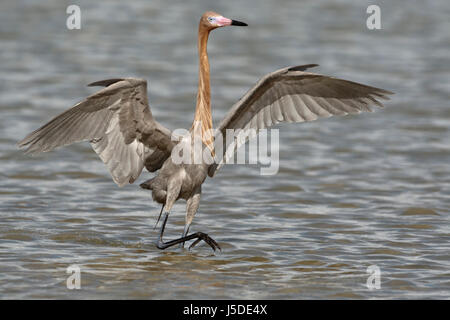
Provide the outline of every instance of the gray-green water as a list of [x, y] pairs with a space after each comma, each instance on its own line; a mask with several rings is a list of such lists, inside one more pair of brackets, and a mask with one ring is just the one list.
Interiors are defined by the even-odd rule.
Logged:
[[[36, 1], [17, 0], [0, 2], [0, 298], [208, 298], [262, 298], [285, 299], [324, 298], [449, 298], [450, 294], [450, 196], [450, 49], [450, 4], [446, 1], [303, 1], [195, 1], [111, 1], [105, 2], [77, 1], [82, 11], [82, 30], [69, 32], [65, 26], [67, 1], [48, 0]], [[109, 77], [138, 76], [149, 80], [149, 96], [154, 116], [169, 128], [189, 127], [192, 120], [197, 82], [196, 34], [198, 17], [208, 9], [248, 23], [250, 27], [218, 30], [212, 34], [209, 46], [212, 77], [213, 116], [216, 124], [235, 101], [261, 76], [282, 66], [313, 63], [322, 65], [314, 71], [389, 89], [397, 93], [384, 109], [371, 114], [333, 118], [305, 124], [280, 126], [280, 170], [277, 176], [260, 176], [258, 167], [228, 166], [204, 185], [202, 204], [191, 229], [210, 233], [224, 249], [215, 255], [203, 244], [191, 252], [174, 249], [160, 252], [153, 244], [157, 233], [152, 230], [159, 208], [137, 184], [119, 189], [88, 144], [74, 145], [32, 158], [16, 150], [15, 143], [32, 130], [94, 91], [85, 84]], [[179, 203], [170, 217], [167, 238], [180, 236], [184, 221], [184, 203]], [[382, 30], [371, 31], [366, 28], [366, 6], [377, 3], [381, 8]], [[81, 267], [81, 290], [66, 289], [67, 267], [75, 263]], [[366, 268], [376, 264], [381, 270], [381, 289], [368, 291]], [[146, 171], [138, 182], [151, 176]]]

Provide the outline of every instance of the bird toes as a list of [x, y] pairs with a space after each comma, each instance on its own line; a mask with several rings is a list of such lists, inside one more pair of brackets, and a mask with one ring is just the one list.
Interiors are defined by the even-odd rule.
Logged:
[[215, 251], [218, 249], [221, 251], [221, 249], [220, 247], [215, 240], [211, 238], [208, 234], [201, 232], [197, 232], [196, 234], [198, 238], [190, 245], [189, 250], [190, 250], [194, 247], [202, 240], [206, 243]]

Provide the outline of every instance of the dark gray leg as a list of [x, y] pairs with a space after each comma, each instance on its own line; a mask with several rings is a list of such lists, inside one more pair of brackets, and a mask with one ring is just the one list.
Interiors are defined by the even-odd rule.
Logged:
[[168, 184], [164, 215], [163, 217], [163, 221], [156, 245], [158, 248], [162, 250], [177, 244], [183, 243], [192, 239], [197, 239], [188, 249], [192, 249], [196, 244], [202, 240], [204, 241], [215, 251], [217, 247], [220, 251], [221, 250], [220, 246], [210, 237], [206, 234], [201, 232], [194, 233], [190, 235], [187, 235], [191, 222], [197, 210], [199, 205], [201, 189], [199, 187], [192, 197], [187, 202], [186, 226], [183, 235], [183, 237], [165, 242], [163, 240], [163, 235], [170, 211], [171, 211], [173, 205], [177, 199], [179, 194], [182, 183], [182, 176], [175, 176], [171, 178]]
[[164, 207], [164, 205], [162, 205], [162, 207], [158, 217], [157, 222], [156, 222], [154, 227], [153, 230], [156, 229], [157, 226], [160, 220]]
[[[186, 224], [184, 228], [184, 230], [182, 236], [182, 237], [186, 237], [189, 231], [190, 225]], [[183, 241], [180, 245], [180, 248], [184, 248], [184, 243]]]
[[220, 251], [221, 249], [217, 242], [206, 234], [201, 232], [197, 232], [190, 235], [184, 236], [180, 238], [165, 242], [163, 240], [163, 235], [164, 231], [168, 218], [169, 212], [164, 213], [163, 221], [158, 238], [158, 240], [156, 244], [159, 249], [163, 250], [170, 247], [193, 239], [198, 239], [189, 247], [189, 251], [191, 249], [202, 240], [206, 242], [214, 251], [218, 248]]

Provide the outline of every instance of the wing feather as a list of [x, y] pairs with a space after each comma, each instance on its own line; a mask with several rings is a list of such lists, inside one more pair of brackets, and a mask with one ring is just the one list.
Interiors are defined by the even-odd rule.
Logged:
[[[243, 128], [262, 129], [281, 122], [296, 122], [311, 121], [324, 117], [335, 115], [355, 114], [364, 111], [372, 112], [371, 106], [383, 107], [380, 99], [388, 100], [392, 92], [354, 82], [308, 72], [304, 70], [318, 65], [305, 65], [280, 69], [263, 77], [233, 106], [218, 127], [218, 134], [223, 135], [223, 141], [226, 141], [226, 129], [238, 130]], [[209, 168], [208, 174], [211, 176], [232, 156], [223, 154], [217, 163], [213, 163]], [[227, 150], [228, 146], [224, 146], [223, 150]]]
[[[120, 186], [134, 182], [141, 172], [145, 165], [149, 171], [158, 170], [169, 156], [173, 147], [177, 143], [171, 140], [171, 132], [153, 119], [148, 102], [146, 81], [141, 79], [126, 78], [124, 79], [111, 79], [99, 81], [91, 84], [105, 87], [56, 117], [40, 128], [31, 133], [18, 143], [19, 147], [27, 147], [26, 152], [31, 153], [47, 152], [58, 147], [82, 141], [90, 141], [93, 148], [108, 168], [114, 181]], [[156, 153], [157, 157], [146, 157]]]

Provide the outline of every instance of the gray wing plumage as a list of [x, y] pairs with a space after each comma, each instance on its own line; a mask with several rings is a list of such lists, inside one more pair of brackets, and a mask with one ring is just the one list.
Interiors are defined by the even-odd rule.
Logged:
[[[393, 93], [389, 91], [349, 81], [307, 72], [305, 70], [318, 65], [302, 65], [304, 66], [287, 67], [266, 75], [255, 84], [230, 110], [218, 127], [218, 133], [222, 135], [224, 142], [227, 128], [237, 130], [257, 129], [253, 131], [266, 128], [281, 122], [299, 122], [312, 121], [322, 117], [329, 117], [333, 115], [341, 115], [357, 113], [364, 111], [372, 111], [370, 107], [374, 105], [379, 107], [383, 107], [378, 99], [390, 99], [386, 96]], [[238, 139], [234, 144], [224, 145], [222, 158], [220, 162], [212, 164], [209, 168], [208, 174], [212, 177], [217, 170], [233, 155], [234, 151], [248, 139]]]
[[107, 87], [90, 96], [65, 112], [56, 117], [42, 127], [31, 133], [18, 143], [19, 147], [27, 147], [26, 152], [31, 153], [46, 152], [58, 147], [82, 141], [90, 141], [93, 148], [108, 168], [115, 183], [121, 186], [135, 181], [145, 165], [149, 171], [157, 171], [170, 155], [172, 149], [176, 142], [171, 140], [171, 131], [154, 120], [149, 107], [147, 95], [147, 85], [145, 80], [132, 78], [124, 79], [112, 79], [100, 81], [90, 84], [90, 86], [105, 86]]

